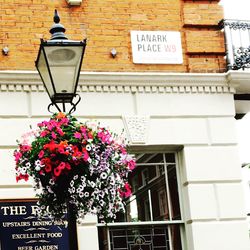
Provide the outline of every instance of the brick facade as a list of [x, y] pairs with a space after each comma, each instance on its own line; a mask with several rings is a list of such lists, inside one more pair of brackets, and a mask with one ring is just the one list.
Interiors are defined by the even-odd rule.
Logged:
[[[61, 22], [66, 27], [66, 34], [70, 39], [79, 40], [87, 37], [88, 43], [83, 65], [83, 71], [129, 71], [153, 71], [176, 72], [223, 72], [225, 68], [224, 57], [224, 39], [218, 28], [218, 22], [223, 18], [222, 7], [218, 5], [218, 1], [153, 0], [142, 1], [136, 0], [131, 1], [111, 0], [102, 1], [98, 0], [83, 0], [81, 6], [69, 6], [65, 0], [27, 0], [23, 1], [9, 0], [0, 0], [0, 43], [2, 47], [8, 46], [10, 51], [8, 56], [0, 55], [0, 70], [35, 70], [34, 61], [37, 56], [40, 38], [50, 39], [49, 29], [53, 23], [53, 12], [55, 8], [59, 11]], [[184, 63], [181, 65], [143, 65], [133, 64], [130, 37], [130, 30], [151, 30], [181, 31]], [[113, 59], [110, 53], [112, 47], [117, 50], [117, 57]]]

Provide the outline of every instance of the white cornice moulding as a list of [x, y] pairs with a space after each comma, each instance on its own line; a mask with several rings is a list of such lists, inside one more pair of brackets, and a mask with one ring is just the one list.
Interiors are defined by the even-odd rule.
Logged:
[[[250, 93], [250, 72], [244, 71], [230, 71], [226, 73], [217, 73], [213, 74], [207, 73], [202, 74], [198, 73], [169, 73], [147, 72], [81, 72], [79, 82], [78, 91], [83, 92], [117, 92], [162, 93], [229, 93], [242, 92], [242, 91]], [[0, 71], [0, 91], [44, 91], [42, 83], [39, 74], [35, 71]]]
[[81, 5], [82, 1], [83, 0], [66, 0], [69, 5], [75, 5], [73, 6], [77, 5]]
[[241, 94], [246, 93], [250, 94], [250, 71], [234, 71], [232, 70], [227, 72], [227, 79], [228, 83], [236, 89], [237, 94]]

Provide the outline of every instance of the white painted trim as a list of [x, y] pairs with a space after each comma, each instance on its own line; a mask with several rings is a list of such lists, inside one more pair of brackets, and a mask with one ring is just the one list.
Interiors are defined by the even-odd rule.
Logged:
[[[213, 74], [205, 73], [169, 73], [147, 72], [81, 72], [78, 91], [83, 92], [123, 92], [168, 93], [235, 93], [235, 89], [237, 93], [250, 93], [250, 71], [230, 71], [222, 74], [217, 73]], [[42, 83], [38, 74], [36, 71], [0, 71], [0, 91], [4, 91], [19, 92], [44, 91]]]
[[66, 0], [69, 5], [81, 5], [82, 1], [83, 0]]

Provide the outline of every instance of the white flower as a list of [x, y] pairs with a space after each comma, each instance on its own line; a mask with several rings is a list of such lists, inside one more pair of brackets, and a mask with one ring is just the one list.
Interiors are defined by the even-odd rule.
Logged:
[[100, 174], [100, 178], [102, 179], [106, 179], [107, 177], [107, 173], [103, 172]]
[[110, 192], [112, 195], [115, 195], [116, 191], [113, 189], [111, 189]]
[[55, 183], [53, 179], [50, 179], [49, 182], [50, 185], [54, 185]]
[[89, 192], [85, 192], [84, 195], [85, 197], [89, 197]]
[[79, 197], [82, 198], [84, 197], [84, 193], [83, 192], [79, 192]]
[[99, 201], [100, 206], [102, 206], [102, 208], [105, 204], [106, 203], [102, 200]]
[[22, 167], [20, 170], [21, 174], [23, 174], [23, 175], [27, 173], [27, 167]]
[[93, 148], [88, 144], [86, 147], [86, 150], [89, 151]]
[[41, 170], [40, 166], [36, 166], [35, 169], [36, 171], [40, 171]]
[[74, 182], [75, 181], [71, 180], [70, 185], [72, 188], [74, 186]]
[[40, 166], [41, 165], [41, 161], [40, 160], [36, 160], [35, 163], [36, 166]]
[[31, 165], [30, 162], [28, 162], [24, 165], [28, 168], [32, 166]]
[[78, 175], [74, 175], [76, 176], [73, 176], [73, 180], [77, 180], [78, 179]]
[[99, 161], [95, 159], [95, 160], [92, 161], [92, 163], [95, 167], [96, 166], [99, 164]]
[[88, 183], [93, 189], [96, 185], [94, 184], [96, 183], [92, 181], [88, 181]]
[[101, 190], [98, 195], [102, 198], [105, 196], [105, 193]]
[[76, 189], [80, 191], [79, 192], [83, 190], [84, 188], [84, 186], [83, 185], [79, 185], [78, 189]]

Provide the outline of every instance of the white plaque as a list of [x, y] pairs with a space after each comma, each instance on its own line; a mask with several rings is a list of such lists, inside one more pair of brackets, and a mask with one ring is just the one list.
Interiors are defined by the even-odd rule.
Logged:
[[131, 39], [132, 47], [133, 63], [140, 64], [182, 64], [183, 62], [182, 49], [180, 32], [172, 31], [131, 31]]

